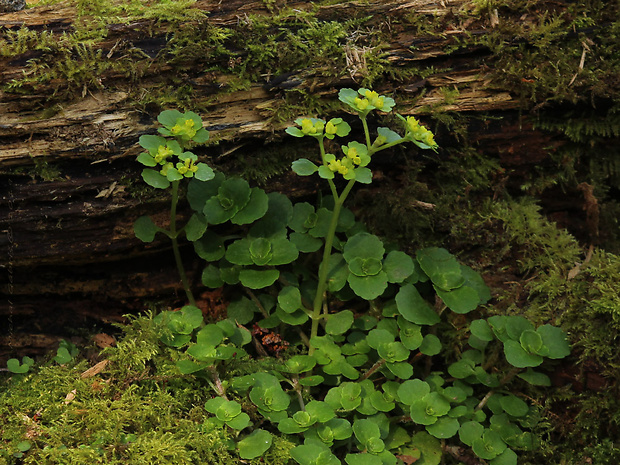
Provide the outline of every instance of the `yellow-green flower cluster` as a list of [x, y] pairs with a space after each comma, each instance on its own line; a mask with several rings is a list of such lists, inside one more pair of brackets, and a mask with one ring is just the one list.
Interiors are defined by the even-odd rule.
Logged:
[[188, 139], [192, 139], [196, 134], [197, 130], [201, 128], [194, 127], [196, 126], [195, 122], [191, 119], [179, 119], [175, 125], [169, 131], [175, 136], [184, 136]]
[[406, 128], [407, 132], [414, 140], [422, 143], [429, 147], [434, 149], [438, 147], [438, 145], [434, 139], [433, 133], [425, 127], [420, 124], [418, 120], [414, 116], [410, 116], [406, 118]]
[[347, 179], [350, 179], [350, 176], [355, 168], [354, 163], [351, 159], [345, 156], [337, 160], [334, 154], [326, 154], [325, 159], [327, 166], [332, 173], [338, 173]]
[[172, 155], [174, 155], [174, 151], [169, 147], [168, 146], [160, 145], [157, 149], [157, 151], [153, 158], [157, 163], [161, 164], [165, 163], [167, 158]]
[[336, 136], [343, 137], [349, 134], [351, 127], [341, 118], [333, 118], [326, 122], [324, 120], [315, 118], [298, 118], [294, 122], [301, 127], [290, 127], [286, 129], [286, 132], [291, 135], [297, 137], [311, 136], [320, 139], [324, 137], [332, 139]]
[[362, 88], [357, 91], [350, 89], [342, 89], [339, 93], [339, 99], [354, 110], [363, 115], [367, 114], [370, 111], [376, 109], [381, 111], [390, 112], [396, 103], [392, 98], [379, 95], [377, 92], [363, 88]]
[[301, 132], [305, 135], [321, 135], [325, 126], [325, 121], [318, 119], [303, 118], [301, 121]]
[[198, 170], [198, 166], [196, 166], [195, 162], [196, 161], [188, 157], [183, 161], [176, 164], [177, 171], [182, 175], [186, 177], [192, 177], [194, 173]]

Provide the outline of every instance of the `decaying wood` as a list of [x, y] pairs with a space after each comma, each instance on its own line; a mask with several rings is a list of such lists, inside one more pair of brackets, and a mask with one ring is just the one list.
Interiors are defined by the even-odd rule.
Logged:
[[[102, 74], [98, 89], [78, 89], [61, 102], [48, 103], [56, 81], [24, 94], [0, 90], [0, 266], [4, 268], [0, 315], [12, 314], [17, 326], [22, 314], [47, 295], [49, 311], [57, 311], [78, 296], [93, 296], [118, 310], [137, 297], [150, 297], [180, 288], [165, 240], [145, 246], [134, 237], [132, 224], [139, 215], [151, 214], [165, 221], [167, 205], [163, 199], [146, 200], [131, 193], [132, 180], [140, 180], [135, 157], [140, 151], [137, 142], [140, 135], [153, 131], [155, 114], [135, 106], [136, 86], [117, 73], [107, 72]], [[408, 98], [410, 102], [398, 109], [403, 114], [419, 114], [428, 106], [456, 112], [507, 112], [520, 108], [518, 97], [489, 85], [489, 68], [479, 57], [491, 52], [477, 47], [462, 51], [455, 58], [444, 51], [453, 38], [463, 34], [483, 34], [492, 24], [457, 25], [446, 19], [446, 31], [443, 38], [418, 37], [398, 24], [401, 16], [409, 12], [446, 18], [469, 3], [465, 0], [393, 0], [372, 2], [349, 2], [319, 8], [319, 17], [325, 20], [344, 18], [355, 10], [376, 18], [376, 25], [391, 31], [391, 40], [384, 51], [389, 62], [401, 67], [431, 65], [452, 70], [408, 82], [384, 81], [380, 92], [394, 92]], [[202, 116], [207, 128], [217, 135], [221, 145], [202, 150], [201, 155], [220, 162], [231, 154], [250, 158], [256, 148], [280, 139], [288, 122], [275, 122], [270, 109], [281, 106], [286, 92], [269, 75], [242, 92], [218, 93], [218, 87], [225, 87], [231, 76], [224, 73], [190, 71], [187, 63], [181, 71], [170, 65], [156, 64], [154, 58], [139, 80], [140, 92], [148, 93], [164, 79], [174, 76], [192, 81], [195, 100], [207, 108]], [[128, 50], [155, 58], [170, 36], [164, 24], [146, 20], [128, 24], [111, 25], [100, 47], [104, 56], [115, 58]], [[71, 31], [77, 14], [74, 8], [63, 3], [0, 15], [0, 35], [21, 28], [52, 31], [55, 35]], [[348, 69], [341, 77], [326, 77], [317, 70], [299, 70], [299, 87], [326, 97], [335, 97], [340, 86], [356, 86], [365, 71], [365, 50], [344, 45]], [[478, 142], [495, 153], [509, 153], [519, 143], [532, 154], [539, 150], [541, 135], [520, 127], [512, 117], [506, 123], [488, 129]], [[262, 2], [202, 0], [195, 4], [206, 12], [208, 24], [242, 28], [250, 13], [269, 14]], [[19, 57], [0, 58], [0, 88], [21, 77], [30, 54]], [[47, 166], [57, 170], [51, 181], [32, 173]], [[301, 10], [313, 8], [311, 1], [289, 1], [287, 6]], [[447, 103], [441, 89], [458, 87], [459, 93]], [[196, 281], [200, 264], [188, 265], [190, 274]], [[282, 183], [290, 189], [296, 184], [285, 176]]]

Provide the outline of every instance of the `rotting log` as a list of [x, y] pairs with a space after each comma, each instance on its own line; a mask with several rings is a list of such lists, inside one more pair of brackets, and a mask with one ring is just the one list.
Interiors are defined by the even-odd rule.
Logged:
[[[17, 334], [43, 310], [52, 315], [78, 302], [90, 302], [93, 312], [81, 310], [95, 320], [134, 309], [134, 300], [178, 293], [179, 284], [167, 242], [159, 240], [145, 246], [134, 237], [132, 224], [143, 213], [165, 218], [167, 206], [165, 198], [145, 196], [140, 187], [137, 141], [140, 135], [154, 131], [155, 117], [162, 108], [147, 97], [169, 83], [191, 86], [191, 99], [219, 144], [197, 149], [197, 153], [216, 165], [235, 170], [236, 160], [255, 158], [277, 146], [289, 121], [278, 116], [292, 92], [309, 94], [333, 101], [340, 87], [357, 87], [369, 73], [371, 55], [380, 49], [383, 66], [403, 73], [396, 79], [386, 72], [378, 82], [378, 90], [396, 95], [400, 114], [427, 114], [429, 109], [475, 115], [501, 114], [505, 119], [470, 137], [472, 143], [489, 156], [509, 158], [526, 171], [546, 157], [541, 148], [557, 142], [519, 119], [524, 101], [511, 90], [493, 84], [493, 52], [478, 44], [459, 46], [457, 54], [449, 50], [457, 43], [492, 30], [498, 18], [492, 14], [462, 22], [458, 13], [472, 5], [466, 0], [349, 2], [317, 7], [311, 1], [286, 1], [289, 10], [310, 13], [323, 22], [365, 17], [357, 34], [370, 34], [369, 30], [381, 30], [382, 44], [365, 44], [346, 36], [341, 42], [344, 69], [294, 69], [282, 75], [261, 74], [236, 91], [231, 84], [249, 54], [243, 50], [230, 51], [228, 67], [221, 57], [168, 61], [165, 49], [176, 31], [195, 24], [237, 31], [249, 27], [253, 17], [272, 15], [263, 2], [200, 0], [193, 6], [204, 12], [204, 18], [178, 24], [144, 18], [127, 23], [107, 24], [105, 35], [90, 46], [96, 60], [134, 65], [135, 78], [115, 66], [104, 67], [99, 75], [74, 82], [56, 74], [36, 82], [26, 79], [35, 76], [32, 64], [45, 65], [45, 51], [26, 48], [21, 54], [0, 57], [0, 264], [3, 268], [0, 296], [0, 332]], [[76, 30], [77, 8], [70, 1], [0, 15], [0, 38], [15, 41], [17, 31], [49, 32], [56, 40]], [[314, 191], [312, 182], [299, 183], [287, 173], [268, 187], [299, 196]], [[445, 30], [439, 35], [419, 33], [412, 23], [402, 20], [407, 15], [439, 22]], [[190, 276], [197, 282], [201, 263], [188, 263]], [[414, 70], [432, 67], [437, 71], [419, 77]], [[530, 14], [509, 21], [533, 22]], [[12, 335], [0, 344], [18, 344]], [[559, 2], [540, 2], [556, 9]], [[459, 89], [448, 99], [446, 89]]]

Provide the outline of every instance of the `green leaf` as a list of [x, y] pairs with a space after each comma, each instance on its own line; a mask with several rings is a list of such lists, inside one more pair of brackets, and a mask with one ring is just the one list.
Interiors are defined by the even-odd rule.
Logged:
[[176, 124], [178, 119], [183, 117], [183, 115], [180, 111], [176, 110], [166, 110], [161, 112], [158, 116], [157, 120], [163, 125], [167, 127], [172, 127]]
[[257, 305], [249, 299], [242, 296], [241, 298], [231, 301], [227, 309], [227, 316], [232, 320], [242, 325], [244, 325], [252, 321], [255, 313], [258, 309]]
[[[267, 265], [271, 260], [273, 256], [272, 250], [273, 250], [271, 241], [267, 239], [260, 237], [262, 238], [250, 239], [248, 251], [253, 264], [260, 266]], [[226, 258], [231, 261], [230, 257]]]
[[529, 411], [529, 407], [526, 402], [519, 398], [513, 395], [504, 396], [500, 399], [500, 403], [505, 412], [515, 417], [521, 417], [526, 415]]
[[195, 178], [201, 181], [207, 181], [213, 179], [215, 175], [213, 169], [204, 163], [199, 163], [195, 166], [197, 166], [197, 170], [194, 174], [194, 178]]
[[230, 428], [240, 431], [247, 427], [251, 424], [250, 418], [248, 414], [244, 412], [242, 412], [230, 420], [227, 420], [226, 423]]
[[341, 254], [332, 254], [329, 261], [328, 282], [328, 288], [330, 292], [336, 292], [341, 290], [346, 285], [349, 274], [349, 271], [345, 261]]
[[352, 426], [354, 434], [358, 441], [364, 445], [368, 443], [373, 439], [380, 438], [381, 434], [379, 428], [375, 422], [369, 419], [361, 419], [355, 421]]
[[525, 330], [520, 334], [519, 341], [523, 349], [527, 352], [533, 354], [545, 355], [546, 347], [544, 346], [542, 338], [539, 333], [533, 330]]
[[401, 287], [395, 299], [399, 313], [407, 320], [413, 323], [421, 325], [434, 325], [440, 321], [439, 316], [422, 297], [414, 286], [409, 283]]
[[171, 182], [175, 181], [179, 181], [185, 177], [175, 168], [170, 167], [172, 168], [167, 169], [166, 174], [166, 179]]
[[511, 339], [515, 340], [519, 340], [523, 332], [528, 331], [534, 331], [534, 326], [530, 321], [525, 318], [521, 316], [512, 315], [507, 317], [506, 324], [506, 330], [507, 334]]
[[363, 167], [359, 167], [361, 168], [357, 168], [354, 170], [355, 176], [355, 180], [358, 182], [365, 184], [370, 184], [372, 181], [372, 172], [369, 168]]
[[314, 442], [294, 447], [289, 452], [292, 458], [301, 465], [341, 465], [340, 461], [336, 456], [332, 454], [329, 448], [325, 445], [321, 443], [312, 441]]
[[34, 360], [31, 358], [26, 356], [22, 358], [22, 363], [20, 364], [19, 360], [14, 358], [7, 360], [7, 368], [9, 372], [17, 374], [22, 374], [28, 372], [30, 368], [34, 363]]
[[321, 376], [317, 375], [312, 375], [314, 376], [307, 376], [303, 378], [300, 378], [299, 383], [303, 386], [307, 386], [311, 387], [313, 386], [317, 386], [323, 383], [325, 379]]
[[304, 158], [297, 160], [292, 163], [292, 168], [295, 173], [301, 176], [308, 176], [313, 174], [319, 170], [318, 166], [309, 160]]
[[170, 186], [170, 181], [158, 171], [150, 169], [144, 169], [142, 172], [142, 177], [145, 182], [149, 185], [155, 188], [164, 189]]
[[396, 376], [401, 379], [409, 379], [413, 374], [413, 369], [412, 365], [406, 362], [396, 362], [392, 363], [387, 361], [386, 366], [390, 372]]
[[157, 161], [148, 153], [144, 152], [137, 157], [137, 161], [142, 164], [149, 167], [153, 167], [158, 165]]
[[404, 319], [401, 315], [398, 318], [398, 324], [400, 328], [399, 338], [405, 347], [410, 350], [414, 350], [419, 348], [423, 341], [423, 337], [421, 331], [421, 327]]
[[458, 420], [454, 418], [445, 417], [441, 417], [432, 425], [426, 426], [426, 430], [432, 435], [437, 438], [442, 439], [450, 438], [457, 434], [460, 424]]
[[546, 375], [542, 373], [536, 372], [530, 369], [517, 375], [520, 378], [533, 385], [540, 386], [551, 386], [551, 382], [550, 378]]
[[477, 320], [473, 320], [470, 324], [470, 331], [472, 335], [476, 336], [480, 340], [489, 342], [493, 340], [494, 338], [493, 332], [490, 327], [486, 320], [479, 319]]
[[208, 265], [203, 271], [201, 278], [201, 283], [210, 288], [217, 288], [221, 287], [224, 283], [221, 277], [220, 270], [219, 268], [213, 265]]
[[224, 245], [223, 239], [218, 235], [211, 231], [207, 230], [198, 240], [194, 241], [194, 249], [199, 257], [207, 261], [216, 261], [224, 257], [226, 251]]
[[566, 333], [560, 328], [550, 325], [543, 325], [535, 331], [542, 337], [543, 343], [548, 349], [548, 351], [545, 356], [552, 359], [560, 359], [570, 355], [571, 350], [570, 345], [567, 340]]
[[214, 178], [206, 182], [194, 178], [189, 181], [188, 186], [187, 199], [191, 207], [195, 211], [202, 212], [205, 204], [208, 199], [217, 195], [221, 183], [225, 180], [225, 176], [221, 173], [215, 173]]
[[383, 269], [387, 274], [388, 282], [393, 283], [400, 283], [403, 281], [413, 273], [414, 269], [413, 259], [408, 255], [400, 251], [391, 251], [386, 256], [383, 263]]
[[286, 195], [275, 192], [268, 193], [268, 209], [265, 215], [250, 228], [250, 236], [255, 237], [261, 237], [270, 238], [276, 236], [283, 236], [286, 232], [286, 227], [292, 217], [293, 211], [293, 207], [291, 202]]
[[250, 198], [247, 204], [241, 209], [230, 219], [233, 224], [241, 225], [253, 223], [264, 216], [267, 212], [269, 203], [267, 193], [261, 189], [257, 188], [252, 188]]
[[401, 362], [405, 360], [409, 357], [409, 350], [400, 342], [390, 342], [381, 344], [378, 348], [378, 352], [379, 356], [387, 361], [392, 363], [397, 362]]
[[254, 262], [253, 258], [250, 252], [250, 248], [252, 244], [251, 240], [247, 238], [243, 238], [236, 241], [229, 245], [226, 251], [225, 255], [226, 259], [231, 263], [239, 265], [252, 265]]
[[328, 316], [325, 328], [326, 333], [334, 335], [344, 334], [350, 329], [354, 321], [354, 317], [353, 313], [349, 310], [344, 310]]
[[311, 253], [315, 252], [319, 250], [323, 244], [323, 240], [316, 238], [304, 233], [292, 232], [290, 235], [290, 240], [295, 246], [299, 252], [306, 253]]
[[189, 241], [196, 241], [202, 237], [206, 230], [208, 225], [206, 219], [203, 215], [198, 213], [194, 213], [190, 218], [185, 228], [185, 232], [186, 236]]
[[448, 373], [455, 378], [460, 379], [466, 378], [474, 373], [475, 364], [472, 360], [462, 359], [448, 366]]
[[483, 433], [482, 437], [473, 441], [472, 448], [475, 454], [479, 457], [486, 460], [490, 460], [498, 456], [506, 449], [506, 445], [503, 441], [498, 433], [487, 429]]
[[144, 242], [148, 243], [153, 241], [156, 234], [160, 229], [157, 227], [149, 216], [140, 216], [134, 224], [134, 232], [137, 238]]
[[287, 360], [285, 367], [286, 372], [299, 374], [305, 372], [310, 371], [316, 364], [316, 360], [312, 357], [308, 355], [296, 355]]
[[480, 274], [469, 267], [461, 264], [461, 270], [462, 274], [465, 279], [465, 286], [470, 287], [476, 290], [478, 294], [479, 298], [479, 303], [484, 304], [488, 302], [491, 298], [490, 290], [483, 279]]
[[473, 421], [469, 421], [462, 424], [458, 432], [460, 440], [465, 444], [471, 447], [474, 441], [482, 437], [484, 430], [483, 425], [477, 422]]
[[517, 465], [518, 461], [517, 455], [512, 449], [507, 448], [499, 455], [490, 461], [490, 465]]
[[214, 347], [221, 343], [224, 337], [224, 333], [219, 327], [214, 324], [208, 324], [202, 328], [196, 335], [197, 344], [201, 345]]
[[191, 374], [199, 371], [210, 365], [206, 363], [193, 362], [195, 361], [184, 359], [186, 360], [180, 360], [176, 362], [176, 365], [182, 374]]
[[359, 277], [352, 274], [349, 274], [347, 278], [349, 285], [356, 295], [366, 300], [372, 300], [380, 296], [384, 292], [387, 287], [387, 274], [381, 270], [377, 275], [371, 276]]
[[294, 244], [283, 237], [275, 237], [271, 239], [272, 249], [272, 255], [268, 263], [274, 266], [282, 265], [291, 263], [297, 259], [300, 254]]
[[442, 345], [438, 337], [432, 334], [428, 334], [424, 336], [423, 341], [419, 348], [420, 352], [426, 355], [431, 356], [436, 355], [440, 353], [442, 348]]
[[277, 270], [260, 270], [244, 269], [239, 272], [239, 279], [242, 284], [252, 289], [261, 289], [272, 285], [278, 278], [281, 273]]
[[465, 314], [477, 308], [480, 301], [479, 296], [476, 290], [470, 287], [464, 285], [453, 290], [445, 291], [435, 286], [436, 294], [443, 300], [447, 307], [456, 313], [461, 314]]
[[168, 141], [164, 137], [153, 135], [142, 135], [139, 139], [139, 145], [144, 148], [150, 152], [156, 152], [161, 145], [165, 147]]
[[324, 424], [336, 416], [334, 409], [330, 405], [325, 402], [313, 400], [306, 404], [306, 411], [312, 419], [317, 421]]
[[508, 340], [504, 342], [504, 353], [507, 361], [515, 367], [520, 368], [533, 367], [538, 366], [542, 363], [543, 359], [541, 356], [535, 354], [531, 354], [525, 351], [521, 345], [516, 341]]
[[391, 332], [386, 329], [381, 329], [377, 328], [371, 330], [368, 334], [366, 340], [369, 346], [375, 349], [377, 349], [383, 344], [394, 342], [395, 336]]
[[385, 127], [378, 127], [377, 130], [378, 135], [383, 137], [384, 139], [385, 137], [385, 143], [390, 143], [398, 141], [402, 139], [402, 137], [397, 133], [396, 132]]
[[301, 294], [298, 288], [293, 286], [285, 286], [278, 295], [278, 303], [283, 310], [289, 313], [291, 313], [301, 308], [302, 307]]
[[380, 457], [368, 453], [364, 453], [350, 454], [350, 453], [345, 456], [345, 462], [349, 465], [383, 465], [383, 462]]
[[415, 433], [410, 444], [421, 452], [421, 465], [439, 465], [442, 459], [443, 451], [440, 441], [424, 431]]
[[463, 285], [465, 280], [462, 274], [460, 265], [454, 256], [442, 248], [432, 247], [417, 251], [416, 257], [422, 269], [429, 277], [435, 286], [443, 290], [448, 291], [459, 287]]
[[428, 383], [419, 379], [414, 379], [405, 381], [400, 385], [397, 392], [399, 400], [406, 405], [410, 405], [414, 402], [424, 397], [430, 393], [430, 387]]
[[355, 258], [362, 258], [364, 259], [373, 258], [377, 260], [382, 260], [384, 255], [385, 250], [382, 241], [376, 236], [366, 233], [359, 233], [349, 238], [344, 247], [343, 255], [348, 264]]
[[306, 202], [295, 203], [293, 208], [293, 212], [288, 225], [293, 231], [304, 233], [316, 225], [316, 216], [314, 207]]
[[239, 455], [242, 459], [250, 460], [261, 456], [271, 447], [273, 439], [270, 433], [261, 429], [257, 429], [240, 441], [237, 444]]

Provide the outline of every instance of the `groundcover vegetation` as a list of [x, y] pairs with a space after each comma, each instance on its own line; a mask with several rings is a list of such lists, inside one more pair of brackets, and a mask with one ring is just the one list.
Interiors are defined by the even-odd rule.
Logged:
[[[542, 400], [553, 384], [548, 374], [554, 361], [569, 356], [571, 349], [563, 329], [514, 314], [494, 315], [484, 309], [492, 294], [479, 274], [442, 247], [425, 247], [409, 254], [371, 233], [344, 204], [355, 185], [372, 183], [371, 161], [377, 153], [400, 144], [413, 144], [423, 151], [437, 148], [432, 132], [414, 118], [396, 115], [394, 127], [369, 128], [367, 117], [372, 112], [391, 113], [396, 102], [368, 89], [341, 89], [339, 97], [347, 111], [359, 118], [363, 129], [362, 141], [351, 140], [351, 128], [344, 118], [299, 118], [287, 134], [317, 139], [318, 154], [294, 161], [292, 168], [299, 176], [314, 176], [328, 185], [329, 193], [313, 205], [250, 186], [247, 181], [214, 171], [191, 152], [191, 147], [210, 138], [198, 115], [169, 110], [160, 113], [158, 135], [141, 136], [143, 179], [151, 187], [171, 191], [170, 221], [163, 226], [144, 216], [135, 223], [136, 236], [148, 243], [158, 234], [169, 236], [189, 305], [132, 318], [118, 344], [88, 358], [66, 341], [50, 359], [36, 365], [32, 359], [10, 360], [0, 400], [0, 463], [146, 463], [259, 463], [315, 465], [375, 465], [461, 463], [518, 464], [544, 449], [546, 413]], [[202, 283], [209, 288], [225, 288], [231, 297], [225, 317], [207, 322], [188, 284], [180, 257], [178, 239], [191, 240], [198, 256], [205, 261]], [[193, 214], [184, 226], [177, 225], [177, 207], [184, 191]]]

